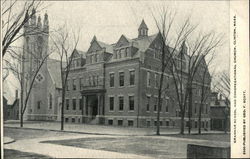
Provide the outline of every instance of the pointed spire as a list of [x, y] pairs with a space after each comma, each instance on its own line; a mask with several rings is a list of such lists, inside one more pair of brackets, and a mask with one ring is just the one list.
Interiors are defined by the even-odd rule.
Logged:
[[44, 19], [43, 26], [44, 24], [43, 28], [44, 32], [49, 32], [49, 21], [47, 11], [44, 15]]
[[143, 19], [138, 29], [138, 38], [140, 38], [148, 36], [148, 28], [144, 20], [145, 19]]
[[187, 48], [185, 40], [184, 40], [181, 47], [182, 53], [183, 54], [187, 54]]

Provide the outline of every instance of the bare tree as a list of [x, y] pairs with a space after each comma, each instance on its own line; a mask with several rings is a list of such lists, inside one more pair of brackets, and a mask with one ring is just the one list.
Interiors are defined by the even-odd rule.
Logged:
[[[201, 93], [199, 105], [198, 120], [198, 134], [201, 134], [201, 119], [202, 115], [201, 115], [204, 110], [204, 106], [207, 100], [209, 100], [209, 98], [211, 94], [210, 83], [211, 85], [211, 78], [212, 74], [210, 73], [209, 72], [209, 67], [211, 64], [214, 58], [214, 54], [213, 54], [209, 57], [211, 57], [207, 63], [206, 62], [204, 57], [200, 65], [199, 69], [197, 71], [197, 79], [199, 81], [198, 90], [200, 86]], [[206, 111], [207, 109], [207, 107], [205, 107]]]
[[[6, 64], [5, 67], [7, 69], [16, 77], [20, 86], [20, 127], [23, 127], [23, 119], [28, 103], [32, 89], [33, 88], [35, 84], [35, 80], [40, 70], [47, 59], [49, 57], [50, 53], [48, 53], [45, 55], [41, 57], [38, 54], [29, 52], [25, 48], [21, 51], [16, 50], [15, 54], [12, 54], [12, 58], [15, 60], [12, 62], [8, 62], [8, 60], [4, 60]], [[35, 65], [32, 67], [32, 71], [29, 70], [31, 69], [24, 69], [23, 64], [31, 62]], [[27, 58], [29, 55], [32, 56], [33, 61], [31, 61]], [[13, 48], [12, 51], [14, 51]]]
[[22, 30], [25, 25], [35, 14], [37, 12], [42, 10], [42, 2], [39, 0], [24, 1], [12, 0], [3, 0], [2, 5], [2, 15], [1, 13], [2, 19], [2, 56], [4, 56], [7, 52], [11, 52], [9, 50], [11, 45], [16, 41], [26, 34], [33, 34], [35, 33], [31, 30], [30, 29], [30, 33], [25, 32], [27, 33], [22, 32]]
[[[53, 42], [56, 48], [56, 53], [59, 55], [60, 59], [60, 69], [62, 85], [62, 96], [61, 119], [61, 130], [64, 130], [64, 115], [65, 97], [66, 91], [68, 83], [68, 77], [71, 67], [71, 65], [73, 57], [72, 55], [78, 44], [80, 31], [77, 34], [73, 33], [73, 37], [70, 36], [70, 34], [67, 29], [60, 29], [60, 30], [56, 32], [53, 38]], [[65, 67], [64, 65], [65, 62]]]
[[224, 131], [226, 134], [228, 130], [228, 126], [227, 124], [229, 119], [230, 111], [230, 103], [231, 105], [230, 98], [230, 77], [228, 72], [224, 70], [225, 71], [220, 72], [220, 74], [217, 80], [216, 82], [215, 80], [214, 87], [213, 85], [215, 91], [219, 92], [224, 98], [225, 100], [226, 107], [223, 111], [224, 117], [224, 122], [225, 128], [224, 126]]
[[[190, 18], [187, 18], [176, 33], [176, 39], [172, 40], [173, 38], [169, 36], [170, 32], [174, 32], [173, 27], [173, 22], [175, 22], [175, 13], [163, 8], [162, 12], [160, 14], [160, 19], [156, 18], [153, 14], [154, 19], [160, 35], [160, 43], [161, 49], [157, 50], [160, 54], [161, 58], [161, 66], [160, 70], [161, 70], [159, 85], [158, 89], [157, 108], [157, 127], [156, 134], [160, 136], [160, 112], [162, 105], [162, 96], [164, 91], [165, 93], [166, 89], [167, 88], [163, 88], [164, 84], [163, 86], [164, 75], [167, 71], [167, 68], [176, 67], [175, 64], [176, 64], [174, 59], [176, 55], [177, 50], [180, 46], [183, 41], [195, 30], [196, 26], [192, 26], [190, 23]], [[183, 102], [183, 98], [178, 95], [183, 94], [183, 93], [178, 91], [177, 86], [177, 82], [176, 82], [177, 96], [179, 106], [181, 110], [181, 112], [186, 112], [184, 111]], [[176, 73], [173, 69], [169, 69], [173, 76], [174, 73], [174, 75], [173, 80], [176, 81], [176, 77]], [[179, 82], [183, 83], [182, 73], [180, 78], [178, 75]], [[184, 131], [184, 125], [180, 126], [182, 127], [181, 132], [182, 134]], [[184, 113], [180, 113], [183, 115], [183, 121], [184, 119]], [[173, 48], [170, 47], [171, 44], [173, 44]]]

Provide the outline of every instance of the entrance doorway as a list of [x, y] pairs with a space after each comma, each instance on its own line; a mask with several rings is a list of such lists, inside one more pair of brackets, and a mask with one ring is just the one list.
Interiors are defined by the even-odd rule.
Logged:
[[96, 95], [89, 95], [87, 99], [88, 99], [88, 103], [89, 113], [91, 115], [92, 119], [96, 117], [97, 114], [98, 116], [98, 99]]

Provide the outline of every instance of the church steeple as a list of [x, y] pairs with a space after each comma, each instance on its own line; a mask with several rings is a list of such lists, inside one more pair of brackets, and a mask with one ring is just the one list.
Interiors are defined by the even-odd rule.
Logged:
[[144, 20], [145, 19], [143, 19], [138, 29], [138, 38], [139, 38], [143, 37], [148, 36], [148, 28]]

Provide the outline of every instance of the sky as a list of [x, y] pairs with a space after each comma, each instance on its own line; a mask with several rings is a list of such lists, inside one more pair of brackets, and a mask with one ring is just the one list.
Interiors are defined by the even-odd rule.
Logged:
[[[135, 38], [138, 34], [138, 27], [143, 19], [144, 19], [149, 29], [149, 35], [154, 34], [158, 32], [154, 20], [153, 15], [157, 18], [163, 6], [173, 12], [176, 12], [176, 16], [175, 25], [173, 30], [174, 34], [178, 28], [187, 17], [191, 15], [191, 21], [194, 25], [198, 24], [197, 30], [197, 34], [199, 29], [203, 34], [213, 31], [218, 34], [223, 34], [223, 46], [216, 50], [216, 57], [214, 64], [220, 63], [221, 68], [229, 68], [229, 1], [46, 1], [44, 5], [49, 6], [40, 13], [42, 17], [45, 11], [49, 14], [50, 28], [52, 29], [56, 29], [65, 24], [69, 30], [76, 32], [80, 29], [80, 39], [78, 49], [85, 51], [87, 50], [94, 35], [96, 35], [97, 39], [110, 44], [117, 42], [122, 34], [129, 38]], [[220, 70], [220, 68], [216, 68], [216, 70]]]
[[[153, 15], [158, 18], [160, 11], [163, 7], [171, 11], [176, 13], [175, 20], [175, 24], [173, 27], [172, 33], [174, 34], [185, 19], [190, 15], [192, 24], [198, 25], [196, 36], [199, 32], [206, 33], [213, 31], [218, 34], [224, 34], [223, 45], [215, 50], [216, 57], [213, 63], [213, 70], [216, 69], [215, 72], [219, 72], [224, 69], [229, 70], [229, 1], [185, 1], [181, 0], [177, 1], [132, 1], [89, 1], [85, 1], [44, 1], [42, 6], [47, 6], [46, 8], [36, 14], [41, 16], [43, 21], [45, 12], [47, 12], [49, 19], [50, 30], [55, 30], [66, 24], [67, 30], [75, 32], [80, 31], [79, 37], [80, 37], [79, 43], [77, 49], [84, 51], [87, 50], [94, 35], [96, 36], [98, 40], [111, 44], [117, 42], [122, 34], [129, 38], [136, 38], [138, 34], [138, 28], [143, 18], [144, 19], [149, 29], [149, 36], [158, 32], [154, 20]], [[17, 88], [19, 84], [13, 84], [13, 76], [10, 76], [7, 82], [11, 82], [12, 87]], [[55, 58], [52, 54], [52, 58]], [[10, 89], [14, 91], [16, 89]]]

